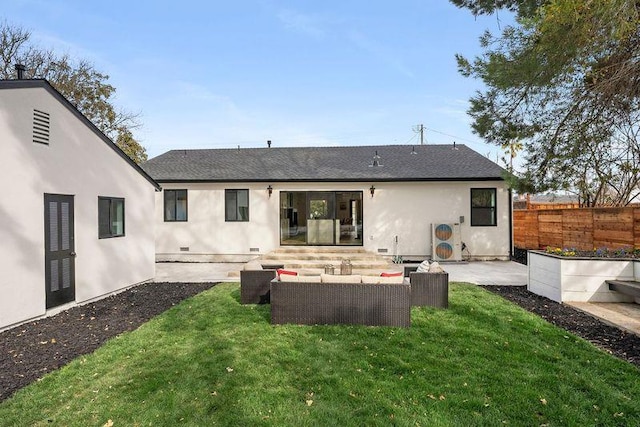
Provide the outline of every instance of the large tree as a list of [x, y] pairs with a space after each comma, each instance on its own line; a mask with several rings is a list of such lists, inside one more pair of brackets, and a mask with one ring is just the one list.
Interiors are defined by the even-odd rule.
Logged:
[[495, 13], [501, 7], [515, 12], [516, 24], [505, 27], [498, 37], [486, 32], [480, 39], [483, 54], [472, 61], [457, 55], [459, 70], [463, 75], [481, 79], [487, 88], [471, 98], [469, 113], [473, 119], [473, 130], [487, 141], [504, 147], [514, 141], [524, 141], [526, 187], [531, 190], [565, 189], [575, 191], [584, 205], [625, 205], [637, 195], [640, 178], [639, 156], [640, 58], [640, 2], [625, 0], [450, 0], [456, 5], [470, 9], [475, 15]]
[[13, 79], [16, 75], [15, 64], [20, 63], [26, 67], [25, 78], [42, 78], [46, 79], [104, 133], [113, 140], [136, 164], [147, 160], [146, 149], [133, 138], [132, 130], [140, 126], [137, 115], [118, 109], [113, 105], [114, 87], [108, 83], [109, 76], [96, 70], [91, 63], [83, 59], [74, 60], [66, 54], [58, 54], [52, 50], [39, 47], [31, 43], [31, 33], [23, 28], [11, 25], [6, 22], [0, 22], [0, 79]]

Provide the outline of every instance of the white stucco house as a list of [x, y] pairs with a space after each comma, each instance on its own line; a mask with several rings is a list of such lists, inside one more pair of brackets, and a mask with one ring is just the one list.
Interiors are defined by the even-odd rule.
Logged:
[[146, 172], [162, 185], [163, 191], [156, 194], [156, 260], [161, 261], [241, 261], [287, 246], [357, 246], [371, 252], [417, 259], [447, 257], [434, 237], [448, 238], [449, 234], [437, 228], [438, 223], [451, 225], [458, 242], [452, 252], [461, 251], [467, 259], [508, 259], [511, 253], [511, 194], [503, 177], [504, 169], [465, 145], [412, 145], [334, 147], [173, 150], [152, 159], [142, 165]]
[[155, 192], [160, 189], [159, 185], [127, 156], [45, 80], [0, 80], [0, 177], [4, 185], [4, 196], [0, 201], [0, 290], [0, 329], [41, 316], [60, 308], [89, 301], [153, 278], [155, 273], [154, 222], [148, 220], [154, 216]]

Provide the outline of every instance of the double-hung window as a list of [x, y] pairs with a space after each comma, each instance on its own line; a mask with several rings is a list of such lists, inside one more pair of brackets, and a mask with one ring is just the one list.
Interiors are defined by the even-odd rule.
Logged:
[[225, 221], [229, 222], [232, 221], [249, 221], [249, 190], [245, 189], [227, 189], [225, 192]]
[[99, 237], [100, 239], [105, 238], [120, 237], [125, 235], [125, 222], [124, 199], [122, 198], [106, 197], [98, 197], [98, 209]]
[[471, 226], [497, 226], [496, 196], [496, 188], [471, 188]]
[[173, 190], [164, 189], [164, 222], [186, 222], [188, 217], [187, 201], [187, 189]]

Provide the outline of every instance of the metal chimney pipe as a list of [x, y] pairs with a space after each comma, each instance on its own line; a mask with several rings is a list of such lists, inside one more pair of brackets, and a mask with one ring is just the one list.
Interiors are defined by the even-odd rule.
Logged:
[[24, 78], [24, 73], [26, 70], [25, 66], [22, 64], [15, 64], [15, 69], [17, 73], [17, 79], [19, 80], [23, 80]]
[[268, 149], [269, 148], [271, 148], [271, 140], [267, 140]]

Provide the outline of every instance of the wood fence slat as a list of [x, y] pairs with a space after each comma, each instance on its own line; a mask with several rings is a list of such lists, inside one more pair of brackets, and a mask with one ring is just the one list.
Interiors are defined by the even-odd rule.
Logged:
[[589, 250], [595, 247], [606, 247], [610, 249], [629, 248], [640, 248], [640, 207], [608, 208], [534, 209], [514, 211], [513, 219], [514, 241], [515, 246], [522, 249], [539, 249], [547, 246], [560, 247], [573, 247], [583, 250]]

